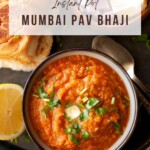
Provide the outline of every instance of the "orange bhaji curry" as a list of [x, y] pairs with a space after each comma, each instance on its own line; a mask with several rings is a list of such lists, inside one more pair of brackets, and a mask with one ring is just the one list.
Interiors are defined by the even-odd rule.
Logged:
[[91, 57], [82, 55], [74, 55], [62, 58], [50, 64], [43, 72], [38, 78], [34, 84], [31, 95], [30, 100], [30, 117], [33, 125], [39, 136], [43, 142], [53, 149], [58, 150], [65, 150], [69, 149], [74, 150], [106, 150], [116, 142], [119, 137], [123, 134], [127, 124], [129, 116], [129, 97], [123, 81], [115, 71], [107, 65], [101, 61]]

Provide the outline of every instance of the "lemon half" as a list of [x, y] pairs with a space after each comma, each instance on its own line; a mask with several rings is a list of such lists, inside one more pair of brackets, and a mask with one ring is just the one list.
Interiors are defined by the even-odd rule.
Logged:
[[23, 89], [21, 86], [14, 84], [0, 84], [0, 140], [9, 140], [13, 139], [17, 137], [23, 132], [25, 128], [22, 116], [22, 101]]

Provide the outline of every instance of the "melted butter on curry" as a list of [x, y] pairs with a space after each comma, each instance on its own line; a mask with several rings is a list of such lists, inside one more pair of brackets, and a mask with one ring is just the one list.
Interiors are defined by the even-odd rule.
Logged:
[[64, 150], [69, 149], [76, 150], [105, 150], [115, 143], [119, 137], [123, 134], [127, 124], [129, 116], [129, 97], [127, 91], [123, 82], [119, 76], [114, 70], [104, 63], [99, 60], [87, 56], [81, 55], [75, 55], [73, 56], [66, 57], [56, 61], [49, 65], [39, 77], [34, 84], [31, 95], [30, 100], [30, 117], [33, 125], [42, 140], [50, 147], [54, 149]]

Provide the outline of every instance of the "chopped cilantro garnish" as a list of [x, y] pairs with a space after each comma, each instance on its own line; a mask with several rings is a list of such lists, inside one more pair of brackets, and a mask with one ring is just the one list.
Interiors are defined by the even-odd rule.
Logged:
[[117, 134], [122, 134], [121, 131], [121, 127], [120, 123], [116, 122], [112, 122], [112, 124], [115, 129]]
[[129, 106], [129, 102], [126, 102], [125, 105], [127, 108]]
[[42, 96], [43, 97], [44, 95], [44, 100], [45, 98], [48, 103], [49, 104], [45, 105], [41, 111], [41, 112], [45, 119], [46, 117], [46, 113], [45, 112], [46, 110], [50, 110], [54, 108], [55, 107], [59, 106], [60, 105], [60, 101], [58, 99], [54, 99], [54, 95], [55, 89], [53, 85], [51, 95], [49, 99], [48, 98], [48, 94], [45, 93], [42, 87], [39, 89], [41, 90], [39, 90], [41, 94], [40, 93], [40, 98]]
[[87, 91], [87, 88], [85, 88], [79, 93], [82, 94]]
[[96, 113], [100, 115], [104, 115], [108, 113], [108, 110], [105, 108], [99, 107], [101, 108], [95, 108]]
[[45, 119], [46, 119], [46, 112], [45, 111], [49, 109], [49, 106], [47, 104], [46, 107], [45, 105], [41, 111], [42, 114]]
[[80, 132], [81, 130], [78, 124], [79, 123], [74, 122], [73, 125], [65, 129], [65, 133], [68, 134], [76, 134]]
[[24, 133], [23, 136], [26, 142], [29, 142], [27, 143], [31, 142], [31, 140], [27, 133]]
[[52, 109], [55, 107], [60, 106], [60, 101], [57, 99], [50, 99], [49, 104], [49, 108]]
[[67, 116], [65, 112], [65, 119], [69, 121], [71, 121], [71, 117]]
[[72, 135], [69, 136], [70, 140], [71, 141], [76, 144], [79, 145], [80, 143], [79, 139], [75, 137]]
[[129, 100], [130, 102], [129, 96], [128, 98], [125, 94], [124, 99], [127, 100], [123, 103], [125, 103], [125, 106], [129, 106]]
[[111, 102], [112, 105], [115, 104], [115, 97], [112, 97]]
[[88, 140], [90, 136], [91, 135], [87, 132], [83, 132], [82, 135], [82, 139], [84, 140]]
[[82, 114], [80, 114], [79, 118], [81, 121], [89, 119], [88, 118], [89, 114], [89, 110], [87, 109], [85, 109]]
[[41, 98], [48, 98], [48, 94], [44, 92], [44, 90], [42, 86], [40, 86], [39, 89], [39, 94]]
[[84, 103], [88, 101], [88, 97], [84, 97], [82, 100]]
[[78, 134], [81, 130], [81, 129], [77, 122], [74, 122], [73, 127], [76, 131]]
[[66, 107], [69, 107], [73, 105], [73, 102], [70, 101], [66, 103]]
[[125, 99], [129, 101], [129, 96], [128, 98], [125, 94], [124, 99]]
[[33, 94], [34, 97], [39, 98], [39, 95], [35, 94]]
[[65, 128], [65, 133], [68, 134], [77, 134], [77, 130], [70, 127], [66, 129]]
[[80, 128], [79, 127], [77, 122], [74, 122], [73, 127], [76, 129]]
[[42, 99], [46, 102], [49, 102], [49, 99], [48, 98], [44, 98]]
[[86, 107], [82, 104], [80, 103], [76, 104], [81, 108], [85, 109], [84, 108]]
[[86, 108], [89, 109], [90, 109], [96, 105], [99, 101], [97, 98], [89, 98], [88, 103], [87, 101]]

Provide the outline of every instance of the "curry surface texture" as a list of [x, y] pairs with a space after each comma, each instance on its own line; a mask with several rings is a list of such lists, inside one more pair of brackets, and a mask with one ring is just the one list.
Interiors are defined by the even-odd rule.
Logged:
[[125, 86], [122, 80], [116, 72], [106, 64], [101, 61], [91, 57], [82, 55], [74, 55], [72, 56], [64, 57], [50, 64], [37, 79], [32, 88], [29, 107], [30, 109], [30, 117], [32, 124], [36, 131], [39, 136], [43, 142], [53, 149], [60, 150], [65, 150], [69, 149], [74, 150], [105, 150], [112, 146], [118, 139], [123, 134], [127, 124], [129, 116], [129, 99], [127, 91]]

